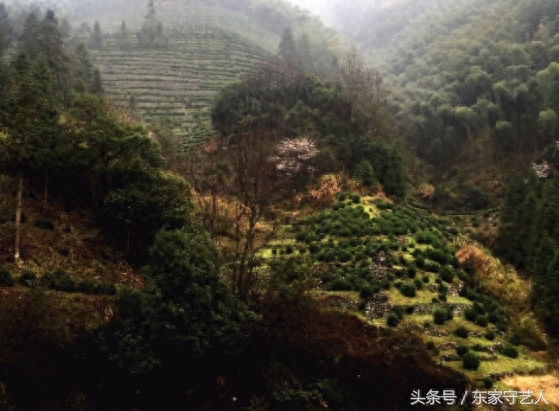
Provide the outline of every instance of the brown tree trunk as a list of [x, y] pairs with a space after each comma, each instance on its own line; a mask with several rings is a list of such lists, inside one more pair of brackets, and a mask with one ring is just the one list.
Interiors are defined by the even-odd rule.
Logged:
[[14, 255], [14, 260], [17, 262], [20, 258], [20, 236], [21, 222], [22, 202], [23, 180], [23, 176], [21, 172], [18, 177], [18, 183], [16, 203], [15, 222], [15, 226], [16, 234], [15, 232]]
[[45, 213], [46, 209], [47, 200], [48, 196], [48, 173], [45, 174], [44, 188], [44, 192], [43, 207], [43, 213]]

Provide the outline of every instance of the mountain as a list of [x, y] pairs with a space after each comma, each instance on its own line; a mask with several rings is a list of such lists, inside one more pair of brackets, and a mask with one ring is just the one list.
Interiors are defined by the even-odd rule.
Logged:
[[[277, 53], [281, 37], [287, 27], [293, 29], [299, 38], [307, 32], [307, 41], [320, 57], [319, 50], [333, 48], [341, 49], [332, 30], [327, 30], [316, 17], [279, 1], [275, 2], [246, 1], [242, 2], [213, 1], [161, 2], [154, 3], [155, 18], [162, 25], [165, 42], [149, 49], [137, 46], [137, 32], [144, 26], [147, 9], [145, 1], [120, 3], [73, 3], [73, 24], [78, 27], [91, 27], [98, 22], [103, 34], [102, 44], [89, 48], [95, 64], [100, 68], [107, 94], [114, 103], [132, 111], [141, 121], [150, 122], [162, 117], [169, 119], [171, 127], [183, 140], [186, 147], [195, 146], [212, 134], [208, 113], [213, 98], [223, 86], [239, 80]], [[90, 44], [87, 30], [81, 30], [73, 40]], [[127, 46], [123, 47], [121, 39], [124, 20], [127, 32]], [[321, 55], [326, 58], [333, 53], [328, 51]]]

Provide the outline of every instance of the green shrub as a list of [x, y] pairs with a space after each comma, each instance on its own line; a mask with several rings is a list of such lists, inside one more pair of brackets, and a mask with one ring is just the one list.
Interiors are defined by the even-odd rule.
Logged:
[[479, 352], [483, 351], [484, 347], [481, 344], [477, 343], [472, 346], [472, 350]]
[[389, 281], [386, 279], [385, 279], [381, 281], [381, 288], [386, 289], [384, 290], [389, 290], [390, 288], [390, 281]]
[[439, 292], [438, 297], [441, 302], [446, 302], [447, 300], [447, 295], [445, 294], [440, 293]]
[[465, 354], [464, 354], [462, 358], [462, 366], [463, 364], [464, 369], [471, 370], [476, 370], [479, 368], [480, 362], [479, 358], [476, 354], [469, 352]]
[[115, 284], [111, 283], [100, 283], [95, 286], [94, 293], [97, 294], [113, 295], [116, 294], [116, 288]]
[[391, 327], [395, 327], [399, 324], [400, 320], [400, 319], [397, 314], [393, 313], [389, 314], [386, 321], [387, 321], [387, 325]]
[[96, 284], [90, 280], [84, 280], [80, 282], [79, 282], [76, 287], [76, 291], [81, 293], [88, 294], [94, 294], [95, 290]]
[[483, 380], [484, 388], [489, 389], [493, 388], [494, 384], [494, 380], [490, 377], [484, 377]]
[[416, 240], [418, 243], [425, 244], [429, 244], [436, 245], [440, 242], [439, 241], [436, 235], [430, 231], [426, 230], [422, 230], [424, 231], [419, 231], [416, 235]]
[[12, 275], [10, 271], [6, 266], [2, 265], [1, 267], [0, 265], [0, 286], [11, 287], [14, 285], [14, 281]]
[[474, 309], [477, 313], [482, 315], [486, 313], [486, 312], [485, 308], [483, 304], [478, 302], [474, 302], [473, 307]]
[[418, 278], [416, 278], [413, 283], [416, 289], [419, 290], [423, 287], [423, 282]]
[[441, 325], [445, 323], [449, 318], [449, 315], [447, 310], [443, 308], [437, 308], [434, 313], [433, 316], [434, 323], [437, 324]]
[[477, 313], [475, 309], [471, 308], [468, 308], [464, 313], [465, 318], [469, 321], [471, 322], [475, 322], [477, 318]]
[[355, 194], [351, 196], [351, 201], [356, 204], [360, 203], [361, 201], [361, 197], [359, 195]]
[[365, 301], [368, 301], [374, 296], [375, 292], [374, 288], [370, 285], [365, 285], [361, 287], [360, 292], [360, 298]]
[[456, 351], [458, 356], [462, 357], [467, 353], [469, 352], [469, 347], [466, 345], [461, 344], [456, 347]]
[[453, 334], [458, 337], [463, 338], [468, 338], [469, 334], [469, 330], [463, 326], [459, 326], [454, 330]]
[[39, 284], [41, 287], [48, 288], [52, 288], [52, 284], [53, 285], [55, 280], [53, 274], [51, 273], [47, 273], [42, 276], [41, 276], [39, 280]]
[[36, 220], [34, 224], [35, 227], [47, 230], [54, 230], [55, 228], [53, 221], [44, 219], [38, 219], [40, 220]]
[[509, 339], [509, 342], [514, 345], [518, 345], [521, 343], [521, 339], [519, 334], [517, 333], [515, 333], [511, 335]]
[[346, 279], [341, 278], [337, 278], [329, 285], [329, 290], [334, 291], [349, 291], [353, 288], [350, 282]]
[[438, 273], [440, 269], [440, 265], [438, 263], [434, 262], [426, 262], [424, 265], [424, 270], [429, 272]]
[[409, 283], [403, 283], [399, 288], [400, 293], [405, 296], [408, 297], [415, 297], [416, 295], [416, 289], [414, 285]]
[[439, 271], [439, 277], [444, 281], [448, 283], [452, 282], [454, 278], [454, 271], [448, 266], [443, 266]]
[[432, 297], [431, 301], [435, 304], [440, 302], [438, 298], [436, 297]]
[[488, 325], [488, 317], [485, 315], [478, 315], [475, 322], [478, 326], [485, 327]]
[[417, 269], [416, 267], [412, 265], [413, 266], [408, 267], [407, 274], [409, 278], [415, 278], [417, 273]]
[[37, 281], [37, 276], [33, 271], [25, 269], [22, 272], [19, 280], [20, 284], [21, 284], [27, 287], [32, 287], [36, 285]]
[[430, 283], [429, 282], [429, 276], [426, 275], [422, 277], [422, 282], [426, 284]]
[[310, 244], [308, 249], [311, 254], [317, 254], [320, 250], [320, 245], [318, 243], [314, 242]]
[[496, 336], [494, 331], [490, 330], [485, 333], [485, 338], [490, 341], [492, 341], [494, 340]]
[[426, 344], [426, 348], [427, 350], [431, 350], [435, 348], [435, 343], [432, 341], [428, 341]]
[[502, 354], [511, 358], [517, 358], [519, 355], [518, 349], [516, 347], [512, 346], [505, 346], [507, 347], [503, 347], [501, 351]]
[[72, 292], [76, 290], [76, 285], [73, 279], [63, 270], [59, 268], [53, 274], [54, 281], [52, 283], [50, 288], [60, 291], [67, 292]]

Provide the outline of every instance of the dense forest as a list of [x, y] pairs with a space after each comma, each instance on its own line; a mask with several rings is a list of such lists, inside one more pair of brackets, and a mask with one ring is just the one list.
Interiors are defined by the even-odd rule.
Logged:
[[[532, 410], [556, 408], [559, 268], [557, 119], [556, 84], [559, 79], [559, 2], [530, 0], [346, 3], [324, 3], [341, 35], [307, 12], [280, 1], [243, 0], [96, 2], [72, 0], [45, 5], [0, 4], [0, 410], [304, 410], [472, 409], [476, 394], [462, 407], [451, 404], [449, 386], [458, 400], [463, 393], [533, 389]], [[445, 392], [438, 402], [414, 406], [414, 396], [431, 396]]]

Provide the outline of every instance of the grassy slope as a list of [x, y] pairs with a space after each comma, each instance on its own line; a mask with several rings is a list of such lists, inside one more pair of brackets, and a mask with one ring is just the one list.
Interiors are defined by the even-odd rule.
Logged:
[[[454, 308], [454, 318], [442, 325], [434, 325], [432, 312], [441, 304], [432, 302], [432, 297], [437, 297], [438, 293], [434, 287], [437, 274], [418, 269], [416, 278], [429, 277], [429, 282], [413, 297], [405, 297], [394, 287], [394, 283], [398, 278], [391, 282], [391, 288], [383, 292], [387, 297], [388, 306], [404, 308], [414, 306], [414, 314], [405, 314], [398, 327], [421, 336], [425, 342], [433, 341], [440, 352], [430, 351], [434, 360], [463, 374], [480, 385], [484, 377], [491, 376], [498, 379], [505, 375], [541, 374], [548, 372], [545, 353], [522, 346], [518, 346], [520, 354], [518, 358], [509, 358], [499, 353], [491, 354], [491, 350], [498, 351], [500, 346], [511, 345], [508, 340], [513, 332], [521, 330], [523, 324], [530, 324], [529, 330], [524, 330], [535, 338], [546, 339], [528, 311], [527, 291], [529, 286], [508, 266], [504, 266], [483, 249], [464, 237], [455, 236], [454, 246], [460, 261], [471, 257], [477, 268], [477, 275], [487, 294], [491, 296], [511, 312], [511, 324], [506, 334], [498, 332], [495, 339], [490, 341], [483, 337], [487, 329], [466, 320], [463, 315], [464, 310], [473, 305], [472, 301], [450, 292], [445, 306]], [[312, 295], [327, 306], [353, 311], [359, 316], [378, 326], [386, 327], [386, 313], [381, 317], [371, 316], [372, 308], [378, 303], [372, 302], [364, 311], [356, 311], [359, 304], [359, 293], [355, 291], [326, 291], [322, 285], [321, 289], [313, 290]], [[483, 350], [477, 353], [483, 360], [478, 371], [467, 371], [462, 366], [461, 360], [457, 359], [455, 346], [466, 343], [470, 348], [478, 343]], [[275, 242], [271, 247], [278, 249], [274, 254], [270, 248], [261, 254], [264, 259], [274, 258], [278, 251], [285, 255], [285, 246], [289, 244], [294, 250], [294, 254], [300, 254], [298, 250], [309, 245], [293, 238], [286, 229], [286, 237]], [[361, 204], [356, 205], [347, 200], [346, 207], [363, 206], [371, 218], [382, 218], [382, 212], [373, 204], [375, 199], [363, 196]], [[455, 336], [452, 332], [459, 326], [465, 326], [472, 334], [466, 339]], [[497, 389], [511, 389], [514, 385], [508, 379], [497, 383]], [[413, 236], [398, 236], [406, 243], [414, 242]], [[386, 241], [385, 234], [370, 238], [374, 241]], [[456, 277], [451, 285], [459, 288], [462, 282]], [[399, 251], [390, 251], [393, 255], [398, 256], [403, 253]], [[427, 248], [421, 244], [416, 244], [415, 248]], [[332, 270], [339, 263], [330, 263]], [[421, 212], [425, 217], [429, 217], [429, 212]], [[404, 252], [405, 259], [412, 257]], [[331, 237], [322, 240], [323, 245]], [[545, 409], [534, 406], [530, 409]], [[335, 244], [340, 240], [334, 237]], [[452, 224], [449, 219], [445, 224]], [[547, 409], [554, 409], [552, 404]]]

